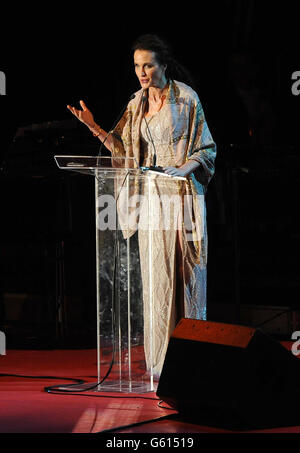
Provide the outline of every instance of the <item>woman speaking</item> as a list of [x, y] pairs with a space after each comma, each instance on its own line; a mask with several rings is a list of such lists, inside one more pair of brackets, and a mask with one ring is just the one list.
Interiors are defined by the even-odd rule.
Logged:
[[[153, 309], [154, 321], [152, 325], [154, 368], [155, 375], [159, 377], [163, 364], [170, 336], [180, 318], [206, 319], [206, 281], [207, 247], [206, 209], [204, 199], [207, 186], [214, 173], [214, 163], [216, 155], [216, 146], [209, 131], [200, 101], [189, 80], [187, 71], [175, 60], [168, 44], [157, 35], [144, 35], [137, 39], [132, 48], [135, 72], [142, 87], [129, 102], [126, 110], [118, 124], [111, 134], [107, 134], [95, 121], [93, 115], [84, 102], [80, 100], [81, 110], [68, 106], [69, 110], [104, 144], [114, 157], [134, 157], [140, 167], [160, 167], [164, 173], [170, 176], [187, 178], [184, 182], [169, 177], [168, 191], [170, 196], [174, 195], [182, 202], [176, 218], [172, 220], [176, 225], [182, 222], [186, 208], [184, 200], [193, 200], [188, 209], [194, 226], [192, 234], [188, 234], [184, 228], [157, 229], [153, 233], [152, 253]], [[144, 258], [148, 249], [148, 233], [140, 229], [139, 236], [140, 257], [143, 283], [143, 291], [146, 296], [149, 269]], [[150, 324], [144, 319], [145, 350], [147, 359], [147, 339]], [[161, 188], [157, 183], [154, 195], [161, 195]]]

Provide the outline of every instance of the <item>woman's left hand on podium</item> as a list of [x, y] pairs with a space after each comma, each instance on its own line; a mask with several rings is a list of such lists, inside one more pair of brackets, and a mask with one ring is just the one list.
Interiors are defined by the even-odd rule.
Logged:
[[167, 167], [163, 167], [164, 172], [167, 174], [174, 176], [185, 177], [186, 175], [186, 171], [185, 173], [184, 169], [169, 166]]

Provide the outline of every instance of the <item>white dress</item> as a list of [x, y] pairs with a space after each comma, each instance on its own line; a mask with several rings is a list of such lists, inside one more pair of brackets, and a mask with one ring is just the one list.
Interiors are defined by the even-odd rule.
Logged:
[[[148, 231], [139, 229], [139, 242], [140, 258], [143, 282], [143, 289], [145, 305], [144, 310], [144, 339], [146, 362], [154, 365], [154, 374], [159, 376], [162, 368], [170, 337], [176, 325], [182, 317], [198, 319], [206, 319], [206, 267], [195, 264], [194, 259], [187, 254], [185, 244], [186, 240], [185, 233], [180, 227], [183, 222], [183, 204], [184, 196], [187, 192], [186, 182], [167, 177], [162, 177], [157, 179], [151, 187], [151, 196], [155, 203], [154, 214], [150, 215], [149, 223], [152, 227], [152, 262], [151, 269], [149, 269], [149, 236]], [[152, 117], [144, 118], [141, 124], [141, 166], [151, 166], [155, 153], [158, 166], [175, 166], [174, 156], [168, 142], [168, 129], [169, 123], [165, 119], [164, 107]], [[149, 300], [149, 272], [152, 272], [152, 289], [153, 311], [152, 320], [149, 319], [149, 308], [146, 304]], [[174, 200], [177, 206], [172, 212], [164, 210], [161, 201], [163, 199]], [[151, 340], [152, 352], [150, 348], [150, 338]], [[167, 220], [165, 216], [171, 214]], [[143, 191], [148, 193], [148, 188]], [[205, 217], [204, 211], [201, 217]]]

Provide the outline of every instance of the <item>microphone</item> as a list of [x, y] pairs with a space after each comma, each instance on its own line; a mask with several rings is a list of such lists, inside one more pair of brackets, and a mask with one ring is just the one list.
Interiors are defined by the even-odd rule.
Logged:
[[107, 134], [105, 138], [101, 144], [99, 149], [98, 156], [99, 157], [101, 157], [101, 153], [104, 145], [110, 134], [112, 133], [119, 123], [126, 109], [127, 109], [128, 103], [129, 102], [135, 98], [135, 94], [132, 94], [129, 99], [125, 105], [122, 109], [118, 117], [113, 126]]
[[[146, 125], [148, 132], [153, 148], [153, 165], [149, 167], [142, 167], [143, 170], [149, 170], [156, 171], [164, 173], [164, 171], [162, 168], [162, 167], [157, 166], [156, 163], [157, 155], [155, 146], [146, 118], [144, 113], [143, 115]], [[148, 99], [148, 97], [144, 94], [142, 98], [143, 106], [143, 111], [144, 109], [144, 101], [145, 103]]]

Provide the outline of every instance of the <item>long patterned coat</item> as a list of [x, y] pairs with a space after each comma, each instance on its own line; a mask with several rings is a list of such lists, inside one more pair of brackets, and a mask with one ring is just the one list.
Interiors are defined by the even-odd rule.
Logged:
[[[207, 246], [206, 211], [204, 198], [208, 184], [214, 173], [214, 163], [216, 155], [216, 146], [210, 133], [198, 95], [188, 86], [178, 81], [170, 81], [164, 107], [150, 120], [148, 129], [151, 130], [151, 140], [147, 143], [147, 136], [143, 135], [143, 116], [144, 90], [139, 90], [128, 104], [127, 109], [118, 125], [112, 133], [113, 141], [112, 155], [118, 157], [135, 157], [136, 166], [150, 166], [155, 152], [158, 166], [170, 166], [179, 167], [189, 160], [195, 160], [201, 165], [184, 181], [174, 181], [158, 178], [151, 192], [153, 196], [172, 195], [179, 195], [182, 202], [176, 218], [172, 220], [174, 228], [166, 230], [158, 227], [153, 235], [151, 270], [149, 269], [148, 252], [148, 234], [141, 229], [139, 235], [145, 309], [144, 318], [145, 337], [151, 337], [152, 346], [147, 347], [147, 340], [145, 340], [146, 359], [153, 363], [155, 372], [160, 373], [170, 336], [177, 322], [183, 317], [206, 319], [206, 280]], [[148, 320], [147, 302], [150, 290], [154, 293], [154, 322]], [[149, 288], [149, 272], [152, 272], [152, 289]], [[176, 228], [180, 222], [183, 228]], [[151, 353], [153, 358], [149, 359]]]

